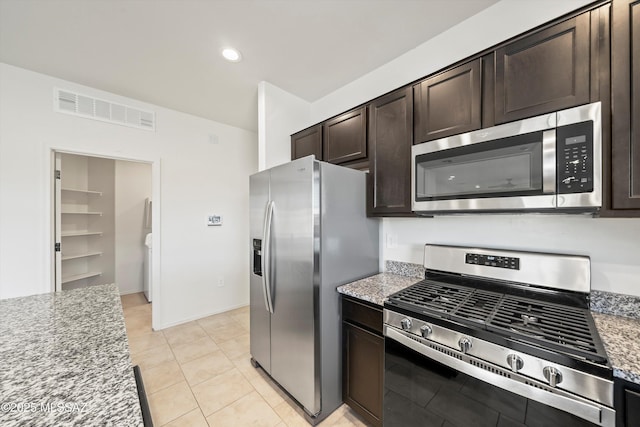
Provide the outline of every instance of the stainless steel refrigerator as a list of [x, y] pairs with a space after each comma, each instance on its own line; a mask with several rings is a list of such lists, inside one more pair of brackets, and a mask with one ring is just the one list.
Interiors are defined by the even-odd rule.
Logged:
[[342, 403], [341, 346], [341, 325], [338, 286], [377, 273], [379, 265], [378, 220], [366, 217], [366, 175], [362, 172], [318, 161], [309, 156], [250, 176], [250, 230], [251, 264], [250, 285], [250, 350], [254, 366], [259, 365], [302, 406], [310, 423], [315, 424], [336, 409]]

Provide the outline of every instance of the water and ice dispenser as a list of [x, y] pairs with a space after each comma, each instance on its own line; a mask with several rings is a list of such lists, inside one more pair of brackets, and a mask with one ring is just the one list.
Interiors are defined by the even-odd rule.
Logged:
[[261, 261], [262, 255], [262, 239], [253, 239], [253, 273], [259, 276], [262, 276], [262, 265]]

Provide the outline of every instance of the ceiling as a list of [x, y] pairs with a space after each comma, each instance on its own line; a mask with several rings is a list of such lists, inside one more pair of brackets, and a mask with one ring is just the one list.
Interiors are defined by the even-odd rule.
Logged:
[[[305, 100], [312, 102], [416, 47], [436, 35], [497, 2], [497, 0], [0, 0], [0, 61], [106, 91], [253, 131], [257, 131], [257, 84], [263, 79]], [[243, 61], [230, 64], [221, 58], [220, 49], [228, 44], [242, 51]]]

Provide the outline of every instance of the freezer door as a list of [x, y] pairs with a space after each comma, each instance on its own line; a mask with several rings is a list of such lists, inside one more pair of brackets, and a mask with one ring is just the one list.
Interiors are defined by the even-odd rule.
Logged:
[[[270, 319], [270, 314], [265, 305], [263, 274], [261, 262], [264, 251], [264, 222], [267, 205], [269, 201], [269, 170], [250, 176], [250, 240], [247, 244], [250, 255], [250, 354], [263, 368], [266, 372], [271, 373]], [[262, 247], [256, 252], [256, 243]]]
[[274, 205], [272, 230], [273, 312], [271, 319], [271, 375], [281, 385], [312, 415], [320, 412], [319, 349], [319, 338], [317, 318], [319, 308], [317, 303], [319, 276], [319, 167], [312, 157], [308, 157], [271, 169], [271, 199]]

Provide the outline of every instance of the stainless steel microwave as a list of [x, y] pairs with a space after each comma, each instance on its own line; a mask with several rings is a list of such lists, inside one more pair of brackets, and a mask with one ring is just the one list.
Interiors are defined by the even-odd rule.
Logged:
[[598, 102], [506, 124], [419, 144], [412, 147], [412, 211], [425, 214], [516, 211], [585, 212], [598, 210], [602, 203], [602, 149], [601, 106]]

